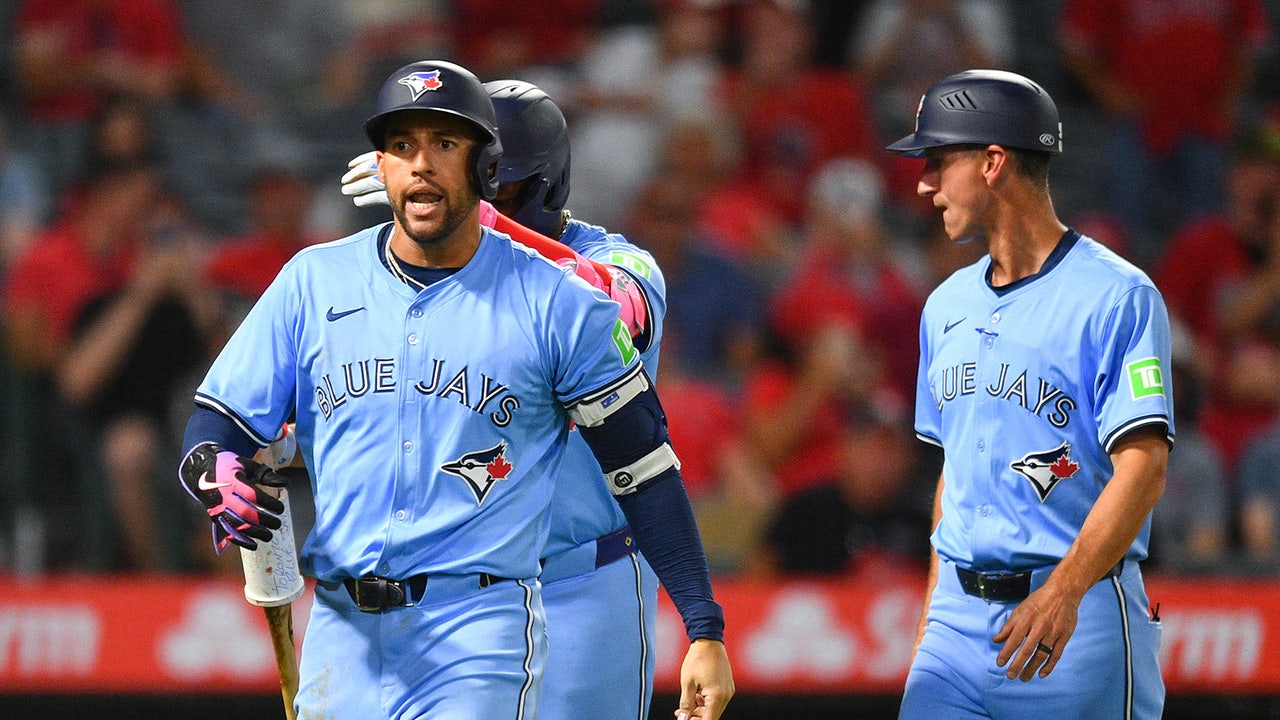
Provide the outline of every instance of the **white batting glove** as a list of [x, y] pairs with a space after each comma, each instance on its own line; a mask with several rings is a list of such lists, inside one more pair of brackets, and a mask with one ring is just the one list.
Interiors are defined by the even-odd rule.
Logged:
[[365, 207], [377, 205], [389, 205], [385, 185], [379, 177], [376, 156], [376, 151], [371, 151], [353, 158], [348, 164], [349, 170], [341, 179], [341, 190], [344, 195], [352, 196], [354, 204], [359, 207]]

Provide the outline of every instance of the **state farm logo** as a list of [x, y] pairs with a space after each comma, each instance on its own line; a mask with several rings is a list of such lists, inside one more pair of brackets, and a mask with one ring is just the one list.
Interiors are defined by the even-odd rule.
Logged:
[[88, 676], [93, 672], [99, 652], [102, 630], [100, 620], [93, 608], [85, 606], [54, 606], [35, 608], [5, 608], [0, 614], [0, 676], [6, 675], [22, 677], [53, 676]]
[[801, 675], [824, 681], [836, 681], [858, 675], [877, 681], [904, 677], [910, 663], [911, 643], [920, 611], [919, 592], [889, 590], [879, 594], [870, 601], [862, 618], [853, 624], [837, 615], [839, 603], [825, 593], [797, 588], [777, 595], [769, 611], [746, 640], [745, 649], [749, 668], [764, 677], [783, 678]]
[[268, 636], [260, 627], [261, 612], [256, 606], [248, 605], [239, 594], [213, 591], [192, 596], [179, 623], [161, 637], [157, 651], [157, 660], [172, 677], [183, 679], [199, 678], [204, 674], [219, 672], [243, 676], [274, 669], [274, 655]]
[[[840, 631], [838, 618], [833, 613], [829, 602], [819, 595], [803, 592], [780, 595], [760, 629], [747, 640], [746, 653], [751, 665], [772, 674], [788, 675], [794, 673], [810, 674], [820, 678], [839, 678], [849, 673], [859, 653], [856, 641], [851, 633]], [[796, 642], [797, 638], [804, 638], [804, 642]]]
[[1252, 679], [1258, 674], [1265, 637], [1265, 621], [1256, 609], [1224, 610], [1199, 609], [1183, 613], [1164, 612], [1162, 621], [1161, 666], [1171, 673], [1184, 678], [1215, 681]]

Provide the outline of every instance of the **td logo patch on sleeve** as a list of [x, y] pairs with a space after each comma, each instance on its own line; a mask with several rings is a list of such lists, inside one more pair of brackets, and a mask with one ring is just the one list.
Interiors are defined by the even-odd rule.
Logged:
[[1160, 396], [1164, 395], [1163, 374], [1159, 359], [1154, 357], [1136, 361], [1126, 365], [1133, 399], [1136, 400], [1148, 397]]
[[626, 325], [620, 319], [616, 321], [612, 334], [612, 339], [620, 354], [624, 366], [629, 366], [638, 354]]

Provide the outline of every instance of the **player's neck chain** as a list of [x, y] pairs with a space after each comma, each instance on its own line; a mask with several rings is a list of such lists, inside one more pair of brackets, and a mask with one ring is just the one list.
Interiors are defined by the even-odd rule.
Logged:
[[387, 266], [393, 275], [405, 283], [415, 288], [420, 291], [424, 289], [428, 286], [407, 274], [401, 265], [399, 260], [392, 250], [389, 237], [384, 246], [384, 253]]

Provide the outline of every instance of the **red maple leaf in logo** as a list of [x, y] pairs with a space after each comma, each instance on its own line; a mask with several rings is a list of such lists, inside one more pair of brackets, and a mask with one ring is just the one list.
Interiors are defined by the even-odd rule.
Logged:
[[423, 82], [423, 85], [426, 90], [435, 90], [442, 87], [443, 83], [438, 79], [438, 75], [432, 75], [425, 78]]
[[490, 476], [496, 480], [505, 479], [511, 470], [513, 466], [505, 460], [503, 456], [499, 455], [487, 464], [486, 468]]
[[1071, 461], [1064, 452], [1049, 468], [1055, 477], [1062, 479], [1070, 478], [1079, 470], [1079, 464]]

